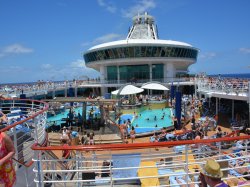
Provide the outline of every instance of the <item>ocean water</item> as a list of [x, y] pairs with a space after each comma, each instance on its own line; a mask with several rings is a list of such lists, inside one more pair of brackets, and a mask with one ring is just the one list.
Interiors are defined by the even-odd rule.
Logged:
[[[235, 78], [249, 78], [250, 80], [250, 73], [243, 73], [239, 74], [235, 73], [237, 74], [220, 74], [221, 78], [222, 77]], [[24, 82], [20, 83], [20, 82], [18, 83], [0, 83], [0, 87], [2, 85], [20, 85], [25, 84], [30, 85], [38, 83], [36, 82]], [[211, 75], [207, 75], [210, 76], [215, 77], [219, 75], [219, 74], [209, 74]], [[63, 81], [53, 81], [58, 83], [61, 82], [65, 82]]]
[[[228, 78], [246, 78], [250, 79], [250, 73], [246, 73], [242, 74], [221, 74], [220, 75], [221, 77]], [[211, 75], [208, 76], [217, 77], [219, 74], [213, 74]]]

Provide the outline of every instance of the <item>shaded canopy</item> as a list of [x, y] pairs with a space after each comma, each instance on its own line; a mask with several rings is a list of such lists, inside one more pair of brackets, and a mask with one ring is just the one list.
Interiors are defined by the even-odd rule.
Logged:
[[144, 91], [144, 89], [136, 87], [136, 86], [131, 85], [127, 85], [123, 87], [122, 87], [119, 89], [112, 92], [110, 92], [114, 95], [117, 95], [120, 90], [119, 96], [120, 95], [128, 95], [140, 93]]
[[158, 90], [169, 90], [167, 87], [159, 83], [155, 82], [151, 82], [143, 84], [141, 88], [145, 89]]

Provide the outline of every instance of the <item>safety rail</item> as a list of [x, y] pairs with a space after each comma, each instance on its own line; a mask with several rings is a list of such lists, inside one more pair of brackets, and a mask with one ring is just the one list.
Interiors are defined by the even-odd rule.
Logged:
[[[212, 158], [217, 160], [221, 166], [224, 175], [222, 179], [228, 183], [233, 183], [237, 179], [237, 184], [230, 186], [237, 186], [249, 182], [246, 178], [250, 177], [250, 173], [239, 173], [238, 169], [245, 170], [250, 166], [250, 148], [247, 144], [250, 140], [250, 136], [239, 136], [235, 137], [228, 137], [216, 139], [208, 139], [164, 142], [150, 143], [118, 144], [83, 146], [56, 146], [42, 147], [34, 145], [31, 148], [36, 151], [36, 157], [34, 158], [35, 166], [34, 172], [36, 173], [35, 181], [38, 187], [48, 184], [55, 186], [113, 186], [117, 185], [124, 186], [133, 185], [138, 186], [142, 185], [155, 186], [169, 186], [192, 185], [197, 186], [200, 182], [198, 178], [200, 169], [207, 159]], [[48, 157], [43, 153], [47, 151], [53, 151], [60, 155], [63, 150], [69, 150], [72, 154], [70, 158], [64, 159], [59, 156], [57, 158], [53, 157]], [[247, 143], [238, 151], [231, 143], [239, 140]], [[228, 142], [229, 147], [223, 152], [221, 142]], [[56, 166], [59, 162], [68, 165], [66, 170]], [[237, 165], [236, 162], [243, 163], [244, 165]], [[214, 148], [207, 145], [214, 145]], [[53, 166], [52, 168], [47, 166]]]
[[216, 92], [226, 94], [237, 94], [235, 95], [243, 94], [247, 95], [248, 94], [249, 86], [249, 80], [247, 79], [223, 78], [225, 79], [218, 78], [205, 77], [201, 78], [196, 78], [196, 81], [195, 81], [198, 87], [198, 91], [211, 92]]
[[2, 94], [6, 97], [18, 97], [22, 94], [25, 94], [30, 96], [33, 95], [44, 95], [48, 93], [48, 92], [52, 92], [58, 90], [66, 90], [71, 87], [72, 88], [76, 88], [85, 87], [89, 85], [114, 85], [114, 84], [118, 85], [130, 83], [141, 85], [146, 82], [153, 81], [159, 81], [166, 84], [170, 84], [173, 82], [190, 82], [194, 83], [194, 79], [192, 78], [188, 78], [164, 77], [166, 78], [158, 79], [149, 80], [151, 79], [130, 80], [102, 80], [98, 79], [78, 80], [71, 81], [49, 82], [42, 82], [26, 84], [12, 84], [0, 85], [0, 95], [3, 95]]
[[[17, 174], [18, 181], [16, 186], [29, 186], [33, 180], [29, 181], [28, 178], [29, 174], [28, 172], [33, 164], [32, 158], [34, 158], [34, 151], [30, 148], [34, 143], [38, 143], [42, 145], [46, 145], [47, 139], [47, 135], [45, 131], [46, 122], [47, 118], [47, 111], [49, 107], [47, 103], [41, 101], [24, 99], [0, 99], [0, 105], [1, 111], [6, 115], [7, 119], [3, 124], [0, 124], [0, 132], [4, 132], [9, 135], [13, 142], [15, 151], [15, 154], [13, 158]], [[25, 183], [20, 184], [19, 181], [25, 181]], [[22, 180], [25, 178], [27, 180]]]

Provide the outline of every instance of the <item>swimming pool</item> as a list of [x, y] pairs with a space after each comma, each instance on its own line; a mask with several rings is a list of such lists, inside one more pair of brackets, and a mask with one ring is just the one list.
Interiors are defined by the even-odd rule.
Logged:
[[[69, 117], [67, 116], [69, 112], [69, 109], [66, 109], [65, 111], [60, 114], [58, 114], [54, 116], [49, 117], [47, 118], [47, 122], [55, 122], [56, 124], [57, 125], [61, 125], [59, 124], [66, 122], [61, 119]], [[100, 112], [99, 107], [95, 106], [87, 106], [86, 115], [86, 119], [88, 119], [89, 115], [89, 113], [92, 109], [93, 107], [94, 115], [95, 116], [99, 116], [100, 114]], [[74, 108], [74, 111], [77, 116], [78, 112], [82, 115], [82, 107], [76, 107], [78, 108]]]
[[[172, 117], [172, 110], [169, 108], [162, 108], [164, 109], [145, 110], [139, 113], [129, 114], [125, 114], [120, 116], [120, 120], [117, 121], [121, 123], [117, 123], [119, 124], [123, 124], [129, 119], [131, 122], [132, 126], [136, 127], [135, 128], [136, 133], [143, 133], [155, 131], [159, 130], [164, 127], [168, 128], [169, 127], [173, 126]], [[129, 130], [130, 132], [130, 127]]]

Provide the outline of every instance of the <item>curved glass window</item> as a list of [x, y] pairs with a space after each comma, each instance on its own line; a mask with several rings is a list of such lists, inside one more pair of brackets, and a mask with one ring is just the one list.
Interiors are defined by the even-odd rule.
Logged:
[[150, 75], [149, 65], [130, 65], [128, 66], [119, 66], [120, 78], [121, 81], [125, 81], [128, 82], [138, 80], [142, 80], [149, 79]]
[[162, 64], [152, 64], [152, 79], [156, 81], [160, 81], [160, 79], [163, 79], [164, 75], [163, 69], [164, 71], [164, 65]]
[[107, 79], [110, 80], [117, 80], [118, 76], [117, 78], [117, 67], [115, 66], [108, 66], [107, 69]]
[[196, 59], [199, 52], [195, 49], [176, 47], [170, 47], [150, 46], [135, 46], [133, 47], [123, 47], [108, 49], [91, 52], [85, 54], [84, 57], [86, 63], [89, 63], [95, 61], [109, 60], [113, 59], [130, 58], [153, 57], [152, 58], [156, 57], [165, 58], [171, 57], [169, 58], [189, 58]]

